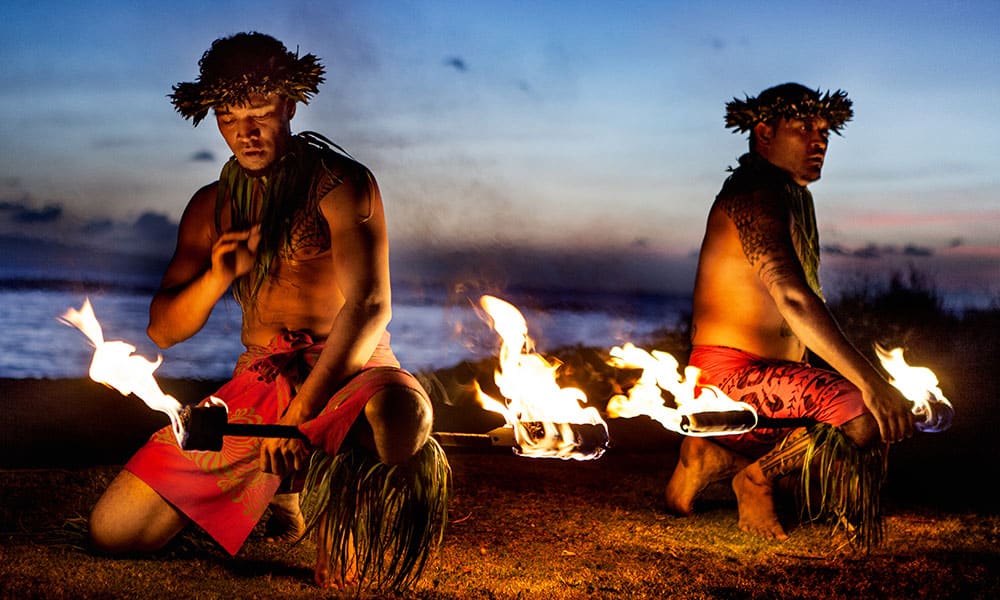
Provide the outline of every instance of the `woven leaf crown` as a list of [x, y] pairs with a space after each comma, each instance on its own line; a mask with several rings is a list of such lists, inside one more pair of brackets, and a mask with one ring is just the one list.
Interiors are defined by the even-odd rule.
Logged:
[[168, 96], [177, 111], [186, 119], [191, 119], [196, 126], [214, 106], [247, 104], [253, 96], [277, 93], [294, 101], [308, 103], [311, 96], [318, 93], [318, 85], [324, 82], [324, 68], [315, 55], [309, 53], [301, 57], [287, 50], [283, 43], [269, 35], [253, 32], [246, 32], [215, 40], [199, 61], [200, 72], [197, 82], [183, 82], [172, 86], [173, 93]]
[[840, 131], [853, 116], [852, 102], [843, 90], [821, 94], [819, 90], [812, 90], [800, 84], [794, 83], [786, 83], [763, 91], [756, 97], [745, 96], [744, 101], [736, 98], [726, 104], [725, 127], [740, 133], [749, 132], [758, 122], [769, 122], [779, 119], [799, 119], [818, 116], [827, 119], [829, 130], [839, 135]]

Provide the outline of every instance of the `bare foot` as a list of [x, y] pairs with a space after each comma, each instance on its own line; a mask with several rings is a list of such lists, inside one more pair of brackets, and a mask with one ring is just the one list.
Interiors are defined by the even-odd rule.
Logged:
[[694, 502], [698, 495], [712, 483], [732, 476], [748, 465], [750, 461], [745, 457], [704, 438], [694, 437], [685, 437], [681, 443], [679, 460], [666, 487], [665, 493], [667, 509], [674, 514], [686, 516], [693, 512]]
[[294, 542], [301, 538], [306, 528], [305, 521], [300, 509], [298, 493], [289, 493], [275, 495], [270, 504], [271, 514], [265, 526], [265, 538], [267, 542]]
[[[316, 549], [317, 553], [314, 571], [314, 581], [318, 587], [330, 589], [343, 590], [358, 585], [357, 567], [352, 550], [347, 558], [348, 564], [346, 571], [342, 569], [339, 560], [335, 563], [332, 559], [333, 541], [330, 537], [329, 527], [326, 521], [326, 515], [321, 515], [320, 523], [316, 528]], [[353, 550], [353, 544], [349, 543], [348, 548]]]
[[317, 586], [325, 589], [344, 590], [358, 585], [356, 569], [350, 568], [346, 577], [341, 577], [341, 573], [339, 568], [335, 568], [330, 564], [329, 559], [322, 559], [318, 558], [314, 571], [314, 579]]
[[786, 540], [788, 536], [779, 521], [775, 509], [773, 484], [767, 481], [762, 472], [758, 463], [753, 463], [735, 476], [732, 483], [733, 489], [737, 497], [739, 518], [738, 523], [740, 529], [745, 532], [769, 539]]

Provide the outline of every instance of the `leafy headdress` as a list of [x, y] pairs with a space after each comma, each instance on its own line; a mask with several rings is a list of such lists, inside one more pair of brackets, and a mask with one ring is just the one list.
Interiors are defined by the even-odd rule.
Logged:
[[[196, 126], [215, 107], [249, 104], [254, 96], [275, 94], [296, 102], [307, 103], [323, 81], [324, 68], [315, 55], [309, 53], [301, 57], [289, 51], [282, 42], [269, 35], [256, 32], [245, 32], [215, 40], [199, 61], [198, 81], [177, 83], [169, 97], [176, 110], [186, 119], [190, 118]], [[313, 175], [329, 142], [320, 136], [310, 137], [301, 135], [293, 137], [285, 154], [277, 159], [264, 173], [248, 173], [233, 156], [223, 168], [219, 183], [215, 223], [221, 232], [220, 212], [222, 205], [232, 205], [232, 227], [244, 230], [259, 221], [262, 226], [262, 237], [254, 270], [236, 282], [232, 292], [241, 302], [255, 298], [278, 252], [288, 243], [291, 233], [286, 225], [294, 213], [301, 209], [308, 197]], [[255, 193], [261, 197], [259, 215], [255, 214]]]
[[173, 93], [169, 97], [177, 111], [186, 119], [191, 118], [195, 127], [215, 106], [247, 104], [253, 95], [267, 95], [275, 93], [297, 102], [308, 103], [311, 96], [317, 93], [319, 84], [323, 82], [325, 69], [314, 54], [307, 54], [301, 57], [287, 50], [283, 43], [267, 34], [247, 32], [215, 40], [199, 61], [199, 76], [197, 81], [179, 83], [173, 86]]
[[840, 131], [853, 116], [852, 102], [842, 90], [821, 94], [819, 90], [812, 90], [798, 83], [786, 83], [763, 90], [757, 97], [745, 96], [744, 101], [736, 98], [726, 104], [725, 124], [727, 128], [734, 129], [734, 133], [744, 133], [752, 130], [759, 121], [767, 123], [777, 119], [799, 119], [811, 117], [821, 117], [827, 120], [830, 131], [840, 135]]

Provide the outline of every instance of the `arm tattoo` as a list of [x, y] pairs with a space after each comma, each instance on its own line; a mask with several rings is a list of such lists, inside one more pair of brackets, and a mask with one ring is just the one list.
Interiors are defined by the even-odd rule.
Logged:
[[744, 253], [751, 265], [756, 268], [761, 279], [768, 286], [778, 283], [794, 275], [799, 264], [791, 239], [790, 228], [790, 217], [787, 210], [780, 201], [772, 197], [756, 194], [758, 195], [736, 195], [723, 198], [720, 205], [736, 226]]
[[335, 189], [343, 184], [343, 180], [339, 177], [331, 173], [331, 174], [319, 177], [314, 195], [315, 202], [317, 202]]
[[320, 200], [333, 190], [341, 186], [344, 180], [331, 174], [319, 177], [303, 209], [299, 211], [292, 220], [288, 244], [283, 250], [283, 254], [286, 258], [308, 249], [317, 250], [323, 250], [330, 247], [329, 233], [326, 223], [322, 216], [319, 206]]

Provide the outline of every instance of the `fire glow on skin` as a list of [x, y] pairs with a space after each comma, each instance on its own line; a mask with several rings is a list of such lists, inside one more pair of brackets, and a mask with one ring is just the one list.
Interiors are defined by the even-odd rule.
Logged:
[[[523, 315], [511, 304], [491, 296], [483, 296], [479, 304], [502, 340], [495, 382], [507, 401], [495, 400], [476, 387], [482, 407], [503, 415], [512, 434], [514, 450], [522, 456], [586, 460], [600, 458], [608, 447], [608, 427], [596, 408], [587, 405], [585, 392], [576, 388], [560, 388], [555, 377], [561, 363], [550, 361], [535, 352]], [[671, 431], [690, 436], [730, 435], [742, 433], [757, 427], [790, 426], [787, 419], [761, 419], [750, 405], [734, 401], [717, 388], [698, 384], [699, 369], [688, 365], [680, 375], [678, 362], [671, 354], [655, 350], [650, 353], [631, 344], [610, 349], [610, 366], [643, 370], [640, 376], [628, 393], [614, 396], [608, 401], [607, 414], [614, 419], [647, 415]], [[223, 435], [266, 437], [301, 437], [297, 428], [287, 426], [236, 424], [227, 422], [225, 403], [213, 396], [197, 408], [185, 407], [175, 398], [163, 392], [153, 376], [162, 359], [152, 361], [134, 354], [136, 347], [123, 341], [106, 341], [88, 298], [79, 310], [70, 308], [59, 320], [80, 330], [96, 348], [88, 373], [93, 380], [113, 388], [125, 395], [135, 394], [152, 409], [167, 413], [179, 445], [186, 450], [220, 450]], [[900, 347], [889, 350], [877, 347], [877, 355], [894, 385], [912, 402], [918, 430], [929, 432], [949, 429], [955, 411], [938, 386], [938, 378], [930, 369], [908, 365]], [[673, 396], [675, 408], [664, 405], [663, 390]]]

